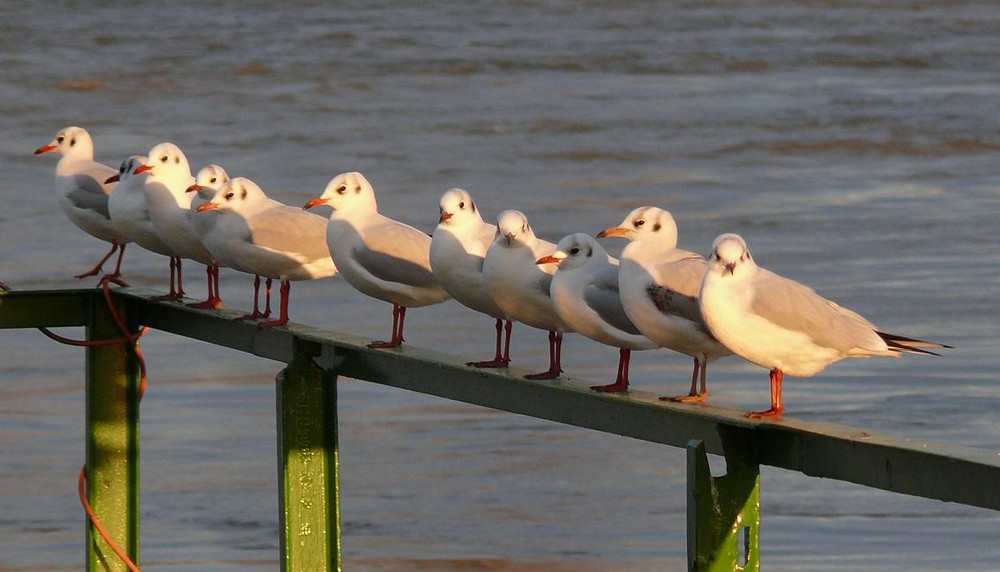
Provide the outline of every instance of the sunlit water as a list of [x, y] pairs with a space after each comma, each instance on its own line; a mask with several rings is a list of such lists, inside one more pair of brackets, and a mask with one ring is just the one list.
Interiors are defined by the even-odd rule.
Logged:
[[[111, 164], [166, 139], [182, 146], [195, 168], [216, 161], [292, 205], [304, 204], [338, 172], [360, 169], [374, 182], [382, 211], [430, 232], [436, 222], [438, 197], [453, 185], [470, 189], [485, 214], [517, 207], [547, 240], [617, 224], [635, 205], [658, 204], [676, 214], [684, 247], [704, 253], [721, 231], [745, 235], [760, 264], [806, 283], [892, 332], [952, 343], [945, 357], [841, 362], [814, 378], [786, 383], [788, 415], [998, 451], [1000, 246], [997, 108], [1000, 92], [1000, 6], [990, 2], [927, 3], [892, 0], [878, 3], [822, 2], [671, 3], [467, 2], [449, 7], [367, 2], [335, 7], [319, 3], [217, 2], [214, 7], [58, 2], [4, 8], [0, 26], [1, 280], [18, 289], [72, 287], [105, 248], [67, 223], [51, 195], [54, 158], [30, 156], [60, 128], [76, 123], [92, 131], [99, 159]], [[685, 548], [685, 452], [342, 379], [340, 400], [345, 568], [349, 570], [641, 570], [684, 568]], [[279, 364], [154, 331], [144, 341], [152, 383], [142, 406], [142, 561], [149, 570], [274, 570], [278, 549], [273, 380]], [[83, 352], [51, 343], [33, 330], [0, 332], [0, 570], [77, 570], [83, 557], [83, 514], [75, 497], [76, 475], [83, 458]], [[764, 469], [762, 552], [767, 570], [995, 570], [1000, 521], [996, 513]], [[292, 287], [292, 319], [377, 338], [388, 336], [390, 309], [333, 279]], [[492, 353], [492, 321], [452, 303], [408, 313], [407, 342], [480, 360]], [[767, 406], [766, 371], [730, 357], [711, 371], [714, 404], [744, 408]], [[646, 351], [633, 356], [633, 386], [662, 393], [683, 392], [691, 364], [681, 356]], [[569, 335], [563, 365], [571, 376], [609, 382], [617, 351]], [[166, 261], [132, 246], [127, 254], [126, 276], [136, 287], [164, 288]], [[544, 333], [516, 327], [512, 354], [518, 367], [545, 368]], [[250, 280], [226, 271], [221, 289], [227, 306], [249, 308]], [[186, 281], [195, 297], [204, 294], [201, 270], [190, 264]]]

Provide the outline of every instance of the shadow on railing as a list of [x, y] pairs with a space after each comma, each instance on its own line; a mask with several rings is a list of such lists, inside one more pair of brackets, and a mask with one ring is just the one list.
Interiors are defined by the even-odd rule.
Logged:
[[[465, 366], [458, 357], [410, 346], [388, 351], [367, 348], [367, 339], [297, 324], [266, 330], [236, 319], [238, 312], [198, 310], [178, 304], [151, 301], [146, 293], [121, 288], [109, 297], [131, 332], [142, 325], [287, 363], [277, 380], [277, 413], [280, 496], [281, 563], [283, 570], [340, 570], [340, 532], [336, 378], [341, 375], [468, 403], [688, 449], [688, 561], [690, 570], [759, 570], [760, 464], [906, 494], [1000, 510], [1000, 486], [970, 486], [971, 483], [1000, 483], [1000, 457], [990, 451], [897, 438], [833, 424], [809, 423], [787, 418], [777, 422], [747, 420], [740, 410], [666, 403], [642, 391], [608, 395], [589, 391], [589, 383], [571, 380], [530, 381], [515, 370], [483, 370]], [[128, 344], [87, 347], [87, 463], [90, 503], [116, 542], [136, 561], [139, 550], [138, 430], [139, 366]], [[0, 292], [0, 328], [86, 326], [89, 341], [122, 337], [101, 290]], [[88, 529], [87, 552], [88, 570], [126, 570], [102, 540]], [[706, 453], [726, 456], [727, 476], [710, 476]]]

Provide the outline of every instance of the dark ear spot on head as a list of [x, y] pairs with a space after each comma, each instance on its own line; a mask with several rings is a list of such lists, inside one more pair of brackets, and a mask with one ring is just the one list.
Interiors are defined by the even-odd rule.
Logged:
[[362, 188], [363, 187], [359, 184], [355, 186], [355, 193], [357, 194], [361, 192]]
[[655, 232], [660, 230], [661, 228], [661, 224], [659, 223], [655, 223], [653, 227], [653, 231]]
[[174, 160], [175, 164], [179, 164], [180, 160], [179, 161], [179, 157], [175, 157]]
[[247, 190], [244, 188], [242, 188], [241, 191], [241, 199], [245, 199], [247, 195]]
[[470, 200], [470, 203], [471, 211], [474, 213], [478, 212], [475, 204], [474, 201]]
[[587, 250], [586, 256], [589, 257], [591, 257], [593, 253], [593, 249], [590, 247], [588, 247]]
[[76, 139], [74, 138], [73, 137], [70, 141], [70, 146], [74, 146], [76, 142]]

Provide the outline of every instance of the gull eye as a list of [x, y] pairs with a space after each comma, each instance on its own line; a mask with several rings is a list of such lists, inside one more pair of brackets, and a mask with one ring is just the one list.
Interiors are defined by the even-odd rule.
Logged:
[[224, 197], [227, 201], [232, 200], [234, 196], [234, 194], [233, 192], [229, 192], [225, 194]]
[[643, 219], [639, 219], [635, 221], [634, 220], [634, 225], [637, 229], [645, 224], [645, 220]]
[[217, 182], [217, 178], [216, 177], [212, 177], [210, 180], [210, 183], [215, 183]]
[[160, 160], [162, 163], [166, 163], [169, 159], [170, 158], [166, 155], [165, 155], [161, 157]]
[[462, 200], [459, 204], [459, 208], [462, 209], [466, 208], [465, 207], [465, 202], [463, 201]]
[[346, 192], [347, 188], [346, 185], [342, 185], [336, 189], [336, 191], [337, 193], [342, 195]]
[[569, 251], [571, 255], [575, 255], [579, 254], [581, 248], [575, 247]]
[[61, 135], [57, 137], [56, 141], [60, 144], [64, 142], [66, 137]]

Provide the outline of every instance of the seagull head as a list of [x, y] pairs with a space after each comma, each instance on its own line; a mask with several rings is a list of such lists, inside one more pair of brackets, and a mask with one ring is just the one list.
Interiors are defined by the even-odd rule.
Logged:
[[212, 198], [195, 209], [195, 212], [199, 213], [211, 210], [224, 211], [230, 211], [242, 213], [252, 210], [254, 206], [262, 202], [266, 197], [262, 189], [254, 182], [244, 177], [237, 177], [223, 183], [217, 190]]
[[497, 239], [502, 239], [505, 246], [513, 246], [519, 243], [523, 243], [534, 236], [533, 232], [524, 213], [516, 210], [507, 210], [499, 214], [497, 221]]
[[123, 160], [119, 168], [118, 173], [108, 178], [104, 183], [108, 184], [112, 182], [121, 181], [133, 176], [136, 169], [146, 163], [148, 157], [141, 155], [132, 155]]
[[630, 212], [618, 226], [606, 229], [597, 234], [597, 238], [612, 237], [618, 237], [625, 238], [631, 241], [655, 241], [655, 244], [664, 249], [669, 250], [676, 248], [677, 240], [677, 226], [670, 212], [657, 207], [645, 206], [637, 208]]
[[606, 260], [607, 254], [594, 238], [584, 233], [573, 233], [560, 240], [555, 251], [551, 254], [535, 260], [537, 265], [557, 263], [560, 270], [568, 270], [581, 267], [600, 257], [595, 257], [595, 254], [603, 253]]
[[[189, 162], [182, 150], [176, 144], [165, 142], [155, 146], [150, 150], [146, 164], [138, 168], [135, 174], [147, 172], [154, 178], [162, 180], [191, 180], [191, 175]], [[184, 185], [183, 190], [187, 189], [189, 185]]]
[[74, 126], [70, 126], [57, 133], [50, 143], [35, 149], [34, 154], [43, 154], [51, 152], [57, 152], [65, 156], [73, 156], [88, 159], [93, 159], [93, 145], [92, 140], [88, 132], [83, 128]]
[[711, 256], [710, 264], [723, 276], [735, 276], [737, 272], [746, 267], [751, 267], [754, 263], [745, 240], [737, 234], [727, 233], [717, 237], [713, 243], [713, 252]]
[[374, 194], [374, 189], [367, 179], [359, 172], [348, 172], [337, 175], [329, 182], [321, 195], [309, 201], [303, 208], [309, 209], [325, 205], [331, 206], [335, 211], [340, 210], [366, 209], [377, 210]]
[[454, 188], [445, 192], [442, 196], [439, 202], [439, 210], [440, 214], [439, 223], [453, 225], [460, 225], [472, 221], [477, 218], [481, 219], [476, 206], [471, 196], [467, 191], [458, 188]]

